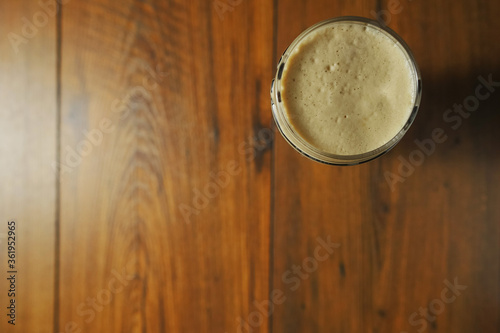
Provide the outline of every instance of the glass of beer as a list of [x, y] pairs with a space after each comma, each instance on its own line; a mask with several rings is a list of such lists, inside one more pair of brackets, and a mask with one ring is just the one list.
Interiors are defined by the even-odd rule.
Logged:
[[355, 165], [377, 158], [388, 151], [398, 143], [409, 128], [416, 116], [420, 102], [422, 89], [420, 72], [409, 47], [395, 32], [373, 20], [359, 17], [340, 17], [321, 22], [307, 29], [296, 38], [283, 54], [278, 64], [277, 72], [271, 87], [271, 102], [274, 119], [280, 132], [290, 145], [302, 154], [318, 162], [336, 165]]

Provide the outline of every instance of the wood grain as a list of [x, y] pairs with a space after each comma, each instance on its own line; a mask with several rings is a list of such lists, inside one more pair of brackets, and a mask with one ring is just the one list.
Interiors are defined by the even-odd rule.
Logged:
[[[0, 297], [1, 309], [0, 332], [51, 332], [53, 327], [54, 291], [54, 259], [56, 208], [56, 172], [51, 165], [57, 161], [56, 153], [57, 125], [56, 116], [56, 29], [54, 16], [48, 16], [35, 1], [0, 2], [0, 74], [0, 156], [0, 256], [1, 260]], [[16, 313], [15, 326], [8, 324], [7, 307], [11, 299], [8, 295], [10, 287], [7, 271], [7, 223], [10, 219], [16, 221], [16, 267], [15, 295]]]
[[[66, 161], [70, 151], [89, 141], [82, 131], [98, 131], [104, 118], [110, 125], [109, 133], [96, 134], [87, 156], [73, 160], [74, 167], [63, 175], [61, 210], [61, 286], [59, 330], [92, 332], [236, 332], [241, 320], [255, 310], [253, 300], [266, 299], [269, 285], [270, 151], [266, 140], [271, 119], [269, 111], [268, 84], [273, 59], [272, 4], [266, 1], [243, 2], [227, 11], [216, 10], [211, 1], [149, 1], [139, 2], [87, 1], [67, 3], [63, 11], [62, 80], [62, 160]], [[267, 331], [267, 318], [262, 318], [261, 331]]]
[[[200, 1], [65, 1], [59, 26], [52, 8], [24, 0], [0, 4], [0, 113], [0, 153], [3, 158], [0, 167], [0, 258], [7, 258], [3, 235], [9, 218], [18, 221], [18, 284], [16, 328], [8, 325], [3, 311], [0, 332], [288, 332], [416, 332], [491, 333], [500, 331], [500, 189], [499, 121], [500, 87], [493, 85], [479, 91], [489, 94], [466, 119], [443, 119], [448, 109], [471, 100], [483, 79], [500, 82], [500, 45], [494, 40], [500, 33], [500, 3], [493, 1], [356, 0], [352, 1], [230, 0]], [[389, 154], [369, 163], [352, 167], [335, 167], [318, 164], [299, 155], [273, 129], [268, 90], [278, 57], [301, 31], [320, 20], [345, 15], [372, 17], [377, 14], [409, 43], [422, 72], [424, 92], [420, 111], [409, 133]], [[419, 148], [415, 141], [428, 140], [436, 128], [442, 128], [448, 139], [435, 145], [434, 152], [392, 187], [386, 180], [387, 172], [398, 174], [401, 162]], [[9, 40], [9, 32], [30, 35], [15, 50]], [[7, 284], [3, 274], [0, 283], [0, 306], [5, 307]], [[426, 319], [419, 312], [436, 305], [439, 313]], [[24, 19], [39, 22], [31, 32]], [[449, 291], [455, 281], [467, 289]], [[447, 303], [437, 300], [456, 296]]]
[[[496, 206], [499, 201], [498, 154], [499, 136], [494, 124], [498, 122], [499, 94], [492, 94], [459, 129], [453, 130], [443, 119], [443, 113], [475, 92], [479, 75], [493, 74], [493, 78], [500, 82], [498, 47], [490, 38], [500, 31], [492, 16], [500, 10], [499, 5], [492, 1], [479, 4], [467, 3], [401, 1], [398, 13], [391, 15], [389, 25], [403, 37], [413, 50], [423, 76], [424, 96], [417, 120], [401, 143], [386, 156], [364, 165], [346, 168], [319, 165], [300, 156], [280, 138], [275, 143], [275, 208], [274, 288], [286, 291], [287, 300], [276, 309], [273, 321], [273, 332], [415, 332], [419, 330], [446, 332], [497, 332], [499, 328], [499, 212]], [[329, 1], [308, 2], [299, 7], [290, 1], [279, 1], [279, 6], [287, 15], [280, 15], [278, 22], [278, 53], [282, 52], [298, 33], [313, 23], [329, 17], [352, 14], [371, 17], [370, 9], [377, 12], [391, 8], [389, 2], [358, 2], [341, 4]], [[430, 138], [435, 128], [443, 128], [448, 137], [423, 164], [392, 191], [385, 178], [385, 172], [398, 173], [399, 156], [408, 159], [411, 152], [418, 148], [413, 141]], [[326, 261], [318, 263], [317, 269], [301, 278], [297, 291], [287, 272], [313, 254], [319, 237], [328, 237], [341, 245]], [[453, 283], [455, 279], [467, 288], [451, 303], [439, 308], [442, 289], [446, 288], [446, 280]], [[437, 306], [438, 315], [426, 321], [417, 313], [430, 305]]]

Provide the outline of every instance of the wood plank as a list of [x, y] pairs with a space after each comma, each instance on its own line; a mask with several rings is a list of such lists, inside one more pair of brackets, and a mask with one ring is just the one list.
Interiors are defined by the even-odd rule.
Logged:
[[[500, 50], [500, 46], [491, 40], [491, 36], [500, 33], [500, 22], [493, 16], [500, 11], [500, 4], [494, 2], [470, 3], [464, 1], [452, 4], [438, 2], [430, 6], [405, 4], [407, 9], [395, 17], [392, 23], [413, 45], [414, 51], [422, 69], [425, 93], [420, 114], [410, 135], [421, 140], [429, 138], [434, 128], [443, 128], [448, 137], [447, 141], [437, 146], [436, 150], [403, 186], [409, 186], [414, 191], [401, 192], [400, 200], [416, 203], [412, 213], [418, 217], [408, 227], [409, 235], [415, 235], [416, 240], [410, 246], [416, 249], [418, 240], [426, 239], [426, 246], [421, 246], [424, 252], [409, 254], [415, 271], [421, 273], [417, 281], [417, 290], [412, 297], [401, 297], [407, 305], [406, 311], [408, 315], [422, 307], [427, 307], [430, 301], [439, 297], [444, 286], [440, 281], [457, 277], [460, 283], [469, 286], [456, 301], [448, 305], [435, 321], [427, 323], [429, 328], [436, 327], [439, 331], [462, 332], [478, 331], [491, 332], [500, 330], [500, 265], [498, 260], [500, 232], [500, 212], [497, 207], [500, 197], [498, 186], [500, 179], [496, 171], [499, 167], [498, 148], [500, 136], [494, 124], [499, 122], [500, 91], [492, 93], [488, 99], [481, 102], [475, 112], [454, 130], [455, 122], [446, 121], [443, 117], [447, 109], [453, 108], [455, 104], [463, 104], [466, 97], [475, 95], [480, 76], [486, 78], [491, 74], [494, 81], [500, 81], [500, 60], [496, 55]], [[406, 154], [416, 148], [412, 140], [406, 140]], [[419, 20], [421, 28], [410, 27], [409, 22]], [[426, 235], [433, 234], [434, 242]], [[438, 36], [434, 40], [425, 36]], [[413, 327], [407, 322], [408, 331]], [[450, 23], [443, 27], [444, 20]], [[465, 20], [467, 25], [459, 24]], [[423, 327], [421, 323], [414, 328]], [[423, 253], [427, 260], [422, 260]]]
[[[365, 294], [369, 289], [363, 288], [367, 267], [371, 261], [370, 256], [365, 254], [363, 219], [365, 203], [370, 194], [363, 186], [368, 179], [369, 165], [350, 167], [333, 167], [319, 164], [303, 157], [294, 151], [280, 136], [275, 140], [275, 221], [274, 278], [273, 289], [284, 291], [286, 299], [284, 303], [276, 307], [273, 323], [273, 332], [364, 332], [371, 318], [366, 315], [367, 302]], [[286, 1], [279, 1], [279, 7], [288, 15], [278, 17], [278, 52], [282, 52], [300, 32], [314, 23], [332, 17], [352, 15], [369, 17], [371, 9], [375, 9], [374, 1], [356, 1], [348, 3], [327, 1], [303, 2], [301, 7]], [[340, 245], [331, 249], [327, 260], [318, 263], [316, 268], [311, 273], [294, 271], [294, 267], [307, 265], [319, 245], [318, 238], [325, 242], [330, 241]], [[319, 250], [322, 257], [327, 254]]]
[[[131, 332], [232, 332], [238, 330], [239, 320], [255, 311], [254, 300], [266, 299], [269, 286], [270, 145], [260, 142], [256, 151], [249, 138], [260, 135], [264, 138], [270, 123], [268, 84], [273, 65], [272, 4], [266, 1], [243, 2], [224, 12], [215, 10], [213, 2], [154, 1], [136, 2], [91, 1], [67, 3], [63, 15], [62, 110], [62, 160], [71, 164], [64, 174], [61, 195], [61, 309], [59, 329], [80, 329], [84, 332], [126, 331]], [[82, 131], [94, 131], [94, 144]], [[267, 318], [262, 318], [261, 332], [267, 331]], [[71, 160], [71, 151], [86, 150]]]
[[[2, 157], [0, 165], [0, 254], [1, 261], [0, 298], [1, 311], [0, 332], [53, 332], [54, 288], [54, 256], [56, 209], [56, 175], [51, 164], [56, 161], [57, 114], [56, 109], [56, 34], [55, 11], [49, 16], [37, 2], [27, 1], [15, 1], [0, 4], [0, 68], [0, 136], [0, 153]], [[10, 288], [7, 257], [7, 223], [10, 219], [16, 222], [15, 238], [15, 301], [16, 311], [15, 326], [8, 323], [7, 308], [11, 299], [8, 292]]]
[[[408, 43], [413, 50], [423, 75], [424, 96], [417, 120], [401, 143], [389, 154], [375, 161], [357, 167], [330, 167], [309, 161], [298, 154], [280, 137], [275, 142], [275, 186], [276, 192], [273, 288], [285, 291], [287, 300], [275, 309], [273, 332], [412, 332], [421, 329], [451, 332], [499, 331], [499, 229], [500, 215], [496, 205], [499, 201], [498, 150], [499, 135], [494, 124], [498, 123], [499, 94], [495, 92], [456, 132], [443, 119], [443, 113], [455, 103], [462, 103], [467, 96], [474, 94], [479, 75], [493, 74], [493, 78], [500, 82], [498, 51], [499, 46], [490, 39], [500, 28], [493, 16], [499, 9], [497, 3], [441, 2], [400, 2], [404, 9], [392, 15], [390, 24]], [[299, 6], [287, 1], [279, 1], [279, 8], [288, 15], [279, 15], [278, 30], [278, 53], [282, 52], [298, 33], [313, 23], [328, 17], [352, 14], [371, 17], [370, 11], [389, 10], [389, 3], [357, 2], [342, 5], [325, 1], [311, 1]], [[417, 148], [413, 140], [430, 138], [434, 128], [446, 129], [447, 141], [437, 146], [434, 153], [404, 181], [391, 190], [384, 176], [386, 171], [398, 173], [399, 156], [406, 158]], [[316, 270], [299, 279], [298, 289], [291, 290], [297, 283], [290, 280], [293, 265], [301, 265], [306, 258], [313, 256], [318, 236], [341, 244], [324, 262], [319, 262]], [[466, 290], [429, 320], [425, 320], [417, 313], [431, 304], [437, 307], [447, 281], [453, 283], [455, 278]]]

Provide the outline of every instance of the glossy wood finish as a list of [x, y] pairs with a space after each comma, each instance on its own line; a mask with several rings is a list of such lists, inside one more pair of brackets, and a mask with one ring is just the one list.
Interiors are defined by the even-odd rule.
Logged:
[[[5, 158], [0, 171], [1, 234], [6, 232], [6, 219], [19, 219], [19, 268], [18, 327], [0, 321], [1, 332], [380, 332], [498, 332], [500, 328], [500, 227], [499, 124], [500, 87], [480, 88], [480, 95], [490, 94], [461, 124], [442, 118], [454, 104], [470, 103], [482, 78], [500, 81], [500, 46], [494, 39], [500, 33], [499, 2], [372, 0], [336, 1], [229, 1], [66, 1], [58, 18], [54, 16], [15, 54], [6, 38], [0, 43], [1, 151]], [[270, 112], [269, 88], [279, 56], [302, 30], [323, 19], [344, 15], [373, 17], [377, 14], [408, 42], [421, 69], [424, 91], [419, 115], [407, 135], [389, 154], [369, 163], [349, 168], [320, 165], [297, 154], [275, 130]], [[0, 37], [22, 29], [22, 16], [30, 18], [41, 8], [37, 3], [0, 4]], [[435, 145], [434, 151], [391, 187], [386, 174], [397, 175], [402, 159], [418, 158], [416, 139], [425, 143], [439, 127], [448, 139]], [[2, 309], [7, 288], [2, 274], [0, 290]], [[1, 238], [1, 269], [4, 274], [6, 249]], [[423, 313], [428, 306], [435, 307], [436, 315]], [[466, 286], [451, 291], [449, 283]]]
[[[66, 177], [61, 191], [61, 312], [59, 322], [60, 330], [73, 322], [84, 331], [103, 331], [194, 332], [236, 329], [238, 317], [248, 313], [254, 298], [265, 298], [269, 288], [269, 238], [271, 154], [267, 146], [255, 159], [246, 152], [252, 138], [270, 124], [268, 86], [272, 63], [272, 7], [265, 1], [244, 4], [221, 21], [209, 2], [190, 3], [179, 1], [141, 3], [137, 2], [90, 1], [83, 3], [70, 3], [65, 7], [62, 24], [64, 28], [62, 78], [65, 83], [62, 93], [62, 147], [76, 147], [86, 138], [82, 131], [95, 131], [96, 142], [91, 151]], [[130, 278], [114, 293], [108, 285], [115, 279], [114, 269]], [[110, 122], [109, 133], [103, 128], [101, 141], [99, 133], [103, 119]], [[96, 306], [91, 302], [87, 297], [96, 298]]]
[[[21, 1], [17, 2], [1, 2], [0, 7], [0, 93], [0, 230], [0, 332], [50, 332], [53, 326], [54, 296], [56, 207], [57, 201], [56, 179], [57, 173], [53, 165], [57, 160], [57, 117], [56, 98], [57, 94], [56, 71], [56, 22], [53, 16], [46, 15], [36, 2]], [[15, 301], [16, 311], [15, 326], [7, 323], [11, 297], [8, 267], [8, 221], [16, 221], [15, 240], [16, 261], [15, 266]]]

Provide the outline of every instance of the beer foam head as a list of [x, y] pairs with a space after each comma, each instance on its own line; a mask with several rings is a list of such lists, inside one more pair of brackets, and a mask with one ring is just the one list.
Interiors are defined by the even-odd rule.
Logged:
[[315, 29], [294, 46], [285, 65], [281, 82], [281, 95], [286, 116], [291, 127], [309, 144], [326, 153], [338, 155], [355, 155], [370, 152], [384, 145], [396, 136], [406, 124], [410, 116], [415, 100], [416, 83], [411, 62], [402, 46], [390, 35], [377, 27], [365, 23], [340, 21], [331, 23]]

